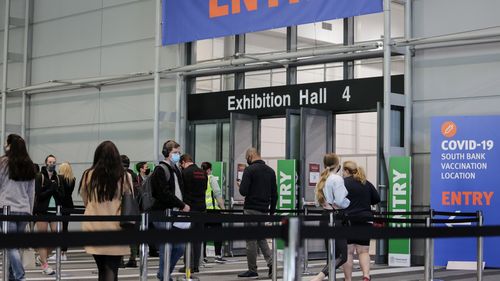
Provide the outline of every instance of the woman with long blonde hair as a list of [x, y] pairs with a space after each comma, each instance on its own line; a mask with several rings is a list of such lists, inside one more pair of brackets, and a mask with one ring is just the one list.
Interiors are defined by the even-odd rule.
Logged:
[[[74, 208], [74, 205], [72, 196], [75, 186], [76, 179], [74, 176], [73, 171], [71, 165], [67, 162], [63, 162], [59, 167], [59, 176], [62, 178], [61, 183], [63, 187], [64, 191], [64, 196], [61, 203], [63, 209], [62, 214], [65, 215], [70, 215], [70, 212], [67, 210]], [[66, 253], [67, 251], [67, 247], [63, 247], [61, 250], [61, 260], [66, 261], [67, 257]], [[63, 232], [67, 232], [68, 228], [69, 222], [63, 222]], [[55, 260], [55, 255], [54, 255], [48, 259], [51, 260]]]
[[[318, 182], [315, 189], [315, 196], [317, 204], [323, 207], [325, 213], [329, 213], [335, 211], [337, 214], [343, 212], [339, 210], [347, 208], [351, 202], [346, 198], [348, 194], [346, 187], [345, 189], [343, 178], [337, 174], [340, 168], [340, 158], [334, 153], [329, 153], [324, 156], [323, 162], [324, 164], [324, 169]], [[335, 239], [335, 268], [338, 268], [347, 261], [347, 241], [344, 239]], [[320, 273], [310, 281], [319, 281], [324, 279], [329, 273], [327, 264]], [[337, 215], [336, 220], [336, 225], [342, 225], [342, 221]], [[323, 224], [327, 224], [325, 221]]]
[[[345, 185], [349, 194], [348, 197], [351, 203], [345, 211], [351, 218], [351, 224], [359, 226], [371, 226], [373, 215], [371, 210], [371, 206], [380, 203], [380, 198], [379, 194], [373, 185], [366, 179], [366, 175], [363, 168], [353, 161], [345, 161], [343, 164], [343, 175]], [[363, 273], [363, 281], [370, 281], [370, 259], [369, 250], [370, 240], [347, 240], [348, 248], [348, 260], [343, 266], [346, 281], [352, 281], [353, 257], [355, 250], [359, 257], [360, 266]], [[361, 219], [355, 220], [356, 217]]]

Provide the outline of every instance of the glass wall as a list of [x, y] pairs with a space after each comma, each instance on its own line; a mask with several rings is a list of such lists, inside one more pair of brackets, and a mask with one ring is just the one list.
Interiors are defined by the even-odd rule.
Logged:
[[343, 35], [344, 31], [343, 24], [343, 19], [336, 19], [338, 20], [333, 20], [321, 22], [299, 25], [297, 29], [298, 38], [297, 39], [297, 45], [298, 49], [310, 48], [315, 47], [328, 46], [332, 44], [343, 44]]
[[195, 144], [194, 159], [196, 163], [200, 164], [205, 161], [212, 162], [217, 160], [217, 124], [196, 124], [195, 127]]
[[[355, 43], [374, 40], [379, 40], [383, 38], [384, 30], [384, 13], [376, 13], [367, 15], [357, 16], [354, 19], [355, 30], [354, 33], [355, 39]], [[404, 5], [396, 3], [391, 3], [391, 30], [392, 38], [404, 36]]]
[[273, 118], [271, 119], [262, 119], [260, 125], [261, 130], [260, 133], [260, 147], [262, 159], [272, 168], [276, 171], [277, 167], [277, 160], [286, 158], [286, 118]]

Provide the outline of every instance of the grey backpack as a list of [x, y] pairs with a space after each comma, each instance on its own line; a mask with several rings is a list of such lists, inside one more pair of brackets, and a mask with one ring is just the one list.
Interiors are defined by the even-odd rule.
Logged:
[[[138, 201], [141, 212], [146, 212], [150, 211], [154, 204], [156, 200], [153, 196], [153, 189], [151, 180], [152, 176], [148, 176], [150, 177], [147, 177], [139, 188]], [[160, 163], [160, 165], [164, 170], [166, 175], [167, 181], [167, 183], [170, 179], [170, 172], [168, 168], [165, 163]]]

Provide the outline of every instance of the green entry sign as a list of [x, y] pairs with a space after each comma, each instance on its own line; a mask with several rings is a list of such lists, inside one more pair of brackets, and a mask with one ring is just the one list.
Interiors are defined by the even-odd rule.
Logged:
[[[296, 208], [296, 160], [278, 160], [277, 167], [277, 181], [278, 195], [277, 210], [291, 210]], [[278, 256], [278, 260], [282, 261], [283, 257], [284, 241], [279, 239], [277, 242]], [[289, 215], [286, 213], [282, 213], [282, 215]]]
[[[389, 189], [388, 212], [411, 212], [411, 157], [391, 157], [389, 167]], [[410, 239], [391, 239], [389, 242], [389, 266], [398, 266], [409, 267], [411, 254], [410, 249]], [[410, 225], [403, 223], [390, 223], [389, 227], [409, 227]], [[390, 217], [401, 219], [411, 217], [408, 215], [394, 215]]]

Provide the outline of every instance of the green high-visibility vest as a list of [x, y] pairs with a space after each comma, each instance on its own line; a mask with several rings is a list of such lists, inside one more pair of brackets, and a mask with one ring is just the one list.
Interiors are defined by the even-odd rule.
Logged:
[[208, 180], [206, 192], [206, 200], [205, 198], [206, 208], [207, 210], [211, 210], [216, 209], [214, 210], [219, 210], [220, 208], [218, 205], [218, 204], [213, 195], [213, 191], [211, 185], [211, 180], [213, 176], [212, 175], [208, 175]]

